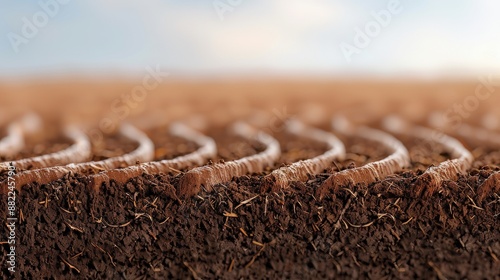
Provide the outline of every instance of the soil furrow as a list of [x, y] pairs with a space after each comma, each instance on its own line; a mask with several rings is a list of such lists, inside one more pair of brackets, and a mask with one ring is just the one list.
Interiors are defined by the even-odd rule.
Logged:
[[191, 196], [196, 194], [200, 191], [202, 186], [208, 191], [216, 184], [226, 182], [231, 180], [231, 178], [264, 171], [266, 167], [271, 166], [277, 161], [281, 153], [279, 143], [271, 136], [260, 131], [256, 131], [244, 123], [236, 123], [233, 127], [235, 133], [247, 139], [253, 139], [265, 146], [265, 150], [260, 153], [232, 161], [199, 167], [191, 170], [182, 176], [179, 183], [179, 194], [182, 196]]
[[428, 168], [424, 173], [418, 177], [413, 187], [416, 195], [418, 196], [422, 195], [429, 196], [436, 192], [441, 188], [444, 181], [454, 181], [458, 180], [459, 176], [465, 174], [467, 170], [471, 167], [474, 159], [471, 153], [456, 139], [435, 130], [421, 126], [412, 125], [398, 118], [391, 117], [385, 120], [385, 128], [390, 131], [396, 134], [405, 134], [414, 137], [442, 145], [450, 155], [452, 159], [441, 163], [437, 166]]
[[367, 185], [386, 178], [399, 172], [410, 165], [410, 159], [408, 151], [402, 143], [390, 135], [382, 131], [367, 127], [356, 127], [354, 128], [343, 119], [334, 119], [334, 129], [344, 134], [361, 138], [375, 142], [384, 147], [390, 152], [389, 156], [381, 160], [369, 163], [363, 166], [356, 168], [341, 171], [333, 174], [325, 180], [317, 192], [320, 199], [327, 195], [331, 191], [335, 192], [341, 187], [351, 185], [362, 184]]
[[[114, 157], [99, 161], [94, 161], [77, 164], [72, 163], [64, 166], [58, 166], [25, 171], [17, 174], [14, 177], [17, 188], [20, 188], [26, 184], [36, 182], [40, 184], [45, 184], [58, 179], [69, 173], [77, 173], [90, 175], [104, 170], [108, 170], [118, 168], [122, 166], [127, 166], [135, 164], [138, 162], [145, 162], [150, 160], [153, 158], [154, 148], [150, 139], [143, 133], [131, 125], [124, 124], [120, 129], [120, 135], [129, 140], [138, 144], [137, 148], [131, 152], [120, 156]], [[3, 190], [6, 186], [6, 182], [5, 182], [0, 185]]]
[[194, 152], [171, 159], [144, 163], [134, 166], [102, 172], [91, 177], [92, 184], [94, 185], [94, 189], [98, 190], [103, 182], [108, 182], [113, 180], [121, 184], [125, 183], [132, 178], [137, 177], [143, 174], [151, 174], [168, 173], [173, 169], [177, 170], [187, 168], [191, 166], [202, 165], [210, 158], [216, 157], [217, 152], [217, 148], [215, 143], [212, 139], [201, 134], [184, 125], [178, 123], [171, 126], [170, 131], [173, 135], [183, 138], [187, 141], [191, 141], [197, 144], [200, 147]]
[[288, 187], [291, 181], [307, 181], [308, 178], [317, 174], [330, 167], [337, 160], [343, 160], [345, 156], [345, 147], [341, 141], [331, 133], [307, 126], [297, 121], [289, 121], [287, 124], [287, 130], [291, 133], [303, 138], [308, 138], [319, 143], [323, 143], [327, 146], [328, 150], [324, 153], [313, 158], [296, 162], [288, 166], [282, 167], [273, 171], [264, 178], [264, 184], [266, 185], [273, 186], [270, 188], [274, 191]]
[[65, 164], [82, 162], [89, 159], [91, 155], [91, 145], [87, 136], [80, 129], [73, 126], [65, 127], [64, 133], [68, 139], [70, 139], [73, 143], [71, 146], [61, 151], [50, 154], [8, 162], [0, 163], [0, 170], [6, 170], [10, 164], [15, 166], [17, 171], [19, 172], [27, 170], [60, 165]]
[[0, 161], [4, 161], [12, 157], [18, 153], [25, 147], [25, 141], [24, 139], [26, 134], [33, 133], [41, 129], [41, 121], [37, 115], [33, 114], [28, 114], [15, 121], [7, 126], [6, 131], [6, 135], [0, 141]]

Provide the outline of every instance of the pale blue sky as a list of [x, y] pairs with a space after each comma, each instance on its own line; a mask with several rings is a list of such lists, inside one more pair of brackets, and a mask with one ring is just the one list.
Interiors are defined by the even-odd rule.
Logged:
[[402, 11], [392, 17], [388, 25], [372, 38], [370, 44], [352, 56], [350, 62], [346, 59], [339, 46], [342, 42], [353, 44], [356, 28], [365, 28], [373, 19], [372, 13], [387, 9], [388, 1], [363, 1], [243, 0], [221, 19], [211, 1], [192, 0], [176, 1], [161, 0], [139, 1], [130, 0], [86, 1], [71, 0], [65, 5], [60, 4], [59, 9], [37, 33], [24, 44], [20, 44], [16, 53], [7, 34], [22, 34], [23, 16], [32, 21], [34, 14], [43, 10], [38, 1], [22, 1], [0, 0], [0, 76], [75, 73], [123, 74], [143, 72], [145, 66], [158, 64], [177, 76], [183, 76], [301, 74], [334, 76], [343, 75], [385, 75], [394, 76], [409, 75], [432, 76], [476, 75], [498, 71], [500, 64], [500, 16], [500, 1], [420, 1], [400, 0]]

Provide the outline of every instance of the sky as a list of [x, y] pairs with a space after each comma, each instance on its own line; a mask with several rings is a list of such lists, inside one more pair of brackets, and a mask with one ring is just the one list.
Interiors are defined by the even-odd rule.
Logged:
[[500, 72], [500, 2], [491, 0], [467, 1], [419, 1], [403, 0], [377, 1], [275, 0], [271, 1], [253, 0], [151, 0], [147, 1], [119, 0], [96, 1], [58, 0], [24, 1], [0, 0], [0, 77], [72, 74], [93, 75], [115, 75], [141, 73], [146, 67], [158, 65], [176, 76], [200, 77], [225, 76], [311, 75], [326, 76], [411, 76], [434, 77], [474, 76]]

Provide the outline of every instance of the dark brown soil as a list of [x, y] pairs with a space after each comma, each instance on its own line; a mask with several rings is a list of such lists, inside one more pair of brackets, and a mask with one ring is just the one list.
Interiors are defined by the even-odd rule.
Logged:
[[418, 139], [412, 139], [408, 137], [402, 136], [398, 136], [398, 138], [407, 148], [410, 155], [411, 163], [411, 170], [418, 171], [416, 170], [424, 171], [431, 166], [436, 166], [440, 163], [449, 159], [450, 159], [449, 155], [447, 154], [442, 146], [436, 143], [431, 143], [431, 142]]
[[342, 161], [337, 163], [331, 168], [330, 173], [352, 168], [359, 167], [365, 164], [383, 159], [389, 155], [388, 151], [382, 147], [381, 148], [379, 143], [378, 143], [359, 138], [353, 137], [341, 137], [342, 140], [346, 147], [346, 158]]
[[237, 136], [231, 134], [223, 133], [213, 137], [217, 144], [218, 154], [217, 158], [213, 160], [217, 162], [222, 161], [229, 161], [238, 159], [252, 155], [261, 152], [266, 148], [262, 144], [256, 141], [248, 141], [247, 139]]
[[153, 142], [155, 147], [155, 161], [170, 159], [186, 154], [193, 152], [197, 149], [197, 146], [193, 143], [179, 137], [174, 136], [169, 133], [167, 127], [161, 126], [150, 130], [146, 132]]
[[[44, 276], [70, 276], [86, 278], [125, 277], [180, 278], [196, 277], [207, 278], [291, 278], [372, 277], [420, 278], [440, 276], [454, 278], [496, 278], [499, 274], [500, 237], [498, 232], [500, 207], [500, 198], [491, 198], [481, 205], [473, 205], [474, 188], [488, 172], [476, 170], [456, 183], [449, 183], [440, 194], [427, 200], [414, 200], [407, 185], [415, 175], [411, 172], [369, 187], [352, 187], [320, 202], [314, 199], [314, 190], [323, 179], [319, 177], [309, 184], [296, 183], [292, 190], [279, 194], [257, 194], [254, 190], [259, 181], [244, 177], [195, 198], [180, 202], [169, 195], [169, 182], [176, 181], [164, 176], [145, 176], [134, 180], [125, 187], [112, 184], [95, 196], [86, 190], [84, 177], [73, 177], [53, 183], [49, 186], [29, 186], [24, 189], [19, 201], [24, 218], [19, 229], [20, 243], [18, 254], [20, 275], [23, 279]], [[255, 198], [249, 203], [238, 206], [248, 198]], [[235, 213], [234, 217], [227, 217], [228, 213]], [[67, 262], [76, 268], [71, 270]]]
[[60, 134], [45, 135], [26, 139], [26, 145], [24, 149], [20, 151], [17, 155], [10, 157], [0, 157], [0, 161], [13, 161], [22, 159], [30, 157], [33, 157], [56, 152], [63, 150], [67, 148], [72, 144], [71, 141]]
[[[98, 161], [114, 157], [117, 157], [130, 152], [137, 148], [137, 143], [132, 142], [131, 140], [117, 134], [109, 134], [103, 142], [92, 146], [92, 154], [91, 161]], [[20, 159], [43, 155], [44, 153], [36, 151], [42, 147], [48, 147], [46, 151], [55, 152], [67, 148], [72, 143], [68, 142], [62, 145], [60, 138], [45, 138], [44, 142], [42, 143], [35, 144], [35, 147], [41, 147], [39, 148], [31, 148], [33, 140], [29, 140], [28, 148], [16, 156], [16, 159]], [[0, 182], [6, 180], [8, 175], [8, 170], [0, 171]], [[89, 175], [95, 171], [89, 170]]]
[[110, 134], [112, 135], [107, 135], [103, 142], [98, 145], [92, 145], [92, 161], [98, 161], [103, 160], [114, 157], [118, 157], [131, 152], [137, 148], [138, 144], [133, 141], [122, 136], [118, 134]]
[[282, 132], [272, 135], [279, 141], [282, 152], [281, 157], [272, 169], [278, 168], [284, 165], [289, 165], [297, 161], [303, 160], [315, 157], [322, 154], [327, 150], [327, 146], [323, 143], [319, 143], [315, 141], [302, 137], [297, 136], [287, 133]]
[[[411, 189], [416, 176], [428, 167], [449, 158], [436, 146], [430, 151], [421, 148], [429, 145], [408, 139], [402, 139], [412, 155], [413, 166], [404, 172], [369, 186], [348, 186], [320, 201], [313, 194], [331, 171], [359, 166], [388, 156], [380, 146], [360, 139], [345, 139], [348, 158], [305, 183], [295, 182], [290, 189], [275, 193], [258, 191], [264, 174], [253, 174], [234, 179], [230, 182], [216, 186], [214, 191], [180, 201], [175, 194], [180, 175], [142, 175], [121, 186], [113, 182], [95, 194], [87, 188], [87, 177], [79, 174], [71, 175], [47, 185], [32, 184], [25, 186], [17, 198], [19, 217], [16, 277], [20, 279], [63, 278], [100, 279], [108, 278], [143, 279], [282, 279], [381, 278], [500, 279], [500, 196], [493, 194], [480, 204], [476, 200], [475, 190], [497, 167], [500, 157], [487, 149], [477, 152], [478, 158], [469, 174], [454, 182], [447, 182], [439, 193], [429, 198], [415, 198]], [[212, 130], [209, 134], [218, 142], [219, 156], [213, 161], [237, 159], [263, 150], [262, 145], [233, 136], [221, 130]], [[278, 165], [322, 153], [324, 149], [321, 145], [277, 134], [285, 152]], [[150, 136], [157, 145], [156, 159], [170, 158], [194, 150], [194, 145], [158, 132], [151, 132]], [[116, 139], [114, 152], [123, 152], [131, 148], [126, 142]], [[1, 262], [5, 263], [7, 244], [1, 246]], [[6, 217], [6, 207], [0, 207], [0, 217]], [[0, 242], [7, 239], [6, 231], [1, 231]], [[9, 273], [4, 265], [2, 271], [5, 278]], [[0, 201], [8, 201], [4, 194]]]

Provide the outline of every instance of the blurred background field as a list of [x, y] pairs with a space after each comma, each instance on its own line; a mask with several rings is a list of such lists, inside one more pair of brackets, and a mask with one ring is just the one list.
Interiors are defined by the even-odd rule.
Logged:
[[[130, 120], [155, 123], [159, 123], [196, 116], [204, 116], [218, 122], [231, 121], [238, 117], [248, 117], [260, 113], [279, 118], [295, 116], [314, 124], [323, 123], [336, 114], [341, 113], [358, 116], [361, 121], [372, 121], [375, 116], [381, 117], [388, 114], [399, 114], [415, 121], [425, 120], [433, 111], [443, 112], [455, 110], [455, 106], [463, 106], [466, 101], [473, 98], [478, 82], [441, 82], [385, 81], [373, 80], [369, 81], [287, 80], [265, 80], [197, 81], [169, 81], [148, 92], [144, 101], [136, 102], [131, 98], [132, 90], [138, 83], [114, 80], [103, 82], [74, 80], [61, 82], [40, 82], [36, 83], [1, 85], [0, 89], [2, 93], [3, 115], [15, 115], [32, 110], [70, 122], [92, 122], [96, 125], [103, 118], [108, 116], [117, 120]], [[477, 107], [463, 120], [476, 121], [488, 114], [499, 115], [497, 108], [500, 103], [500, 95], [494, 92], [487, 100], [478, 102]], [[116, 108], [127, 110], [122, 112]], [[454, 115], [460, 115], [457, 110]]]

